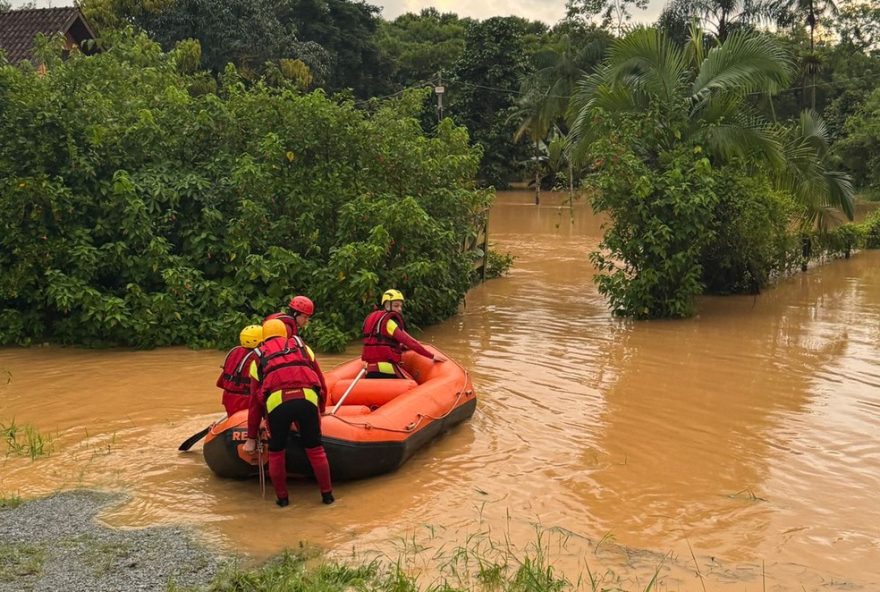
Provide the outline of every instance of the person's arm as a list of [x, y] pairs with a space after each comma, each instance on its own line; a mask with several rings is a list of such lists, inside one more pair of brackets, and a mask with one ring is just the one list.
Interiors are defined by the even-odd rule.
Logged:
[[313, 365], [313, 367], [319, 379], [321, 392], [319, 396], [319, 411], [323, 414], [326, 409], [326, 403], [329, 396], [324, 376], [316, 357], [310, 347], [306, 346], [309, 355]]
[[391, 337], [409, 349], [420, 355], [438, 362], [446, 361], [444, 357], [440, 355], [434, 355], [429, 351], [419, 342], [404, 330], [394, 321], [389, 319], [386, 323], [386, 327], [383, 328]]

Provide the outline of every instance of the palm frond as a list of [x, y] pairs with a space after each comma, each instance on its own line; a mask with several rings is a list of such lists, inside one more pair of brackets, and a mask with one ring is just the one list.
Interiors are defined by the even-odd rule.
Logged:
[[566, 118], [569, 125], [571, 141], [584, 142], [589, 142], [592, 114], [593, 109], [597, 100], [597, 91], [602, 85], [606, 76], [607, 67], [602, 66], [593, 73], [583, 77], [578, 82], [569, 102]]
[[823, 158], [827, 153], [829, 148], [830, 134], [828, 127], [823, 118], [815, 112], [811, 110], [803, 110], [800, 115], [799, 122], [795, 132], [806, 142], [815, 149], [816, 154]]
[[793, 64], [788, 54], [782, 47], [769, 37], [743, 33], [733, 33], [721, 45], [710, 50], [706, 58], [700, 66], [699, 72], [691, 87], [691, 98], [695, 103], [706, 100], [707, 94], [729, 92], [746, 93], [779, 89], [788, 83], [793, 71]]
[[784, 147], [787, 166], [778, 173], [776, 181], [778, 185], [790, 191], [803, 208], [805, 220], [811, 224], [817, 220], [820, 210], [831, 207], [843, 211], [851, 221], [854, 215], [854, 191], [851, 178], [845, 172], [830, 170], [826, 167], [827, 155], [827, 129], [823, 119], [814, 113], [806, 112], [801, 115], [799, 124], [788, 130], [788, 140]]
[[615, 42], [609, 51], [607, 79], [610, 84], [620, 84], [625, 80], [627, 85], [631, 88], [645, 92], [658, 97], [664, 103], [673, 102], [687, 80], [688, 72], [684, 52], [657, 29], [636, 29], [625, 37]]
[[705, 127], [701, 130], [708, 152], [725, 161], [740, 157], [753, 159], [756, 154], [762, 155], [764, 163], [771, 169], [779, 169], [784, 168], [785, 157], [781, 138], [777, 128], [756, 117], [743, 114], [739, 114], [725, 122]]

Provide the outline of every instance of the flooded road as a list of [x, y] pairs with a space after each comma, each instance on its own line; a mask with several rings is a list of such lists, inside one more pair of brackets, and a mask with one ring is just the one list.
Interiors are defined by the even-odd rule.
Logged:
[[[284, 511], [260, 497], [257, 481], [237, 482], [217, 478], [205, 467], [199, 447], [179, 455], [177, 445], [221, 415], [220, 393], [213, 387], [224, 353], [177, 348], [140, 352], [40, 348], [0, 350], [0, 369], [12, 373], [10, 383], [0, 387], [0, 424], [32, 425], [50, 440], [51, 455], [37, 460], [12, 455], [0, 460], [0, 495], [31, 497], [78, 486], [127, 491], [132, 499], [102, 516], [108, 524], [125, 527], [182, 522], [195, 524], [216, 547], [262, 557], [303, 541], [314, 542], [341, 556], [380, 554], [416, 568], [437, 563], [436, 557], [491, 540], [521, 551], [540, 541], [554, 566], [573, 579], [591, 573], [608, 587], [642, 591], [656, 571], [667, 590], [880, 590], [880, 360], [880, 252], [866, 252], [796, 275], [757, 297], [701, 298], [695, 319], [632, 323], [613, 318], [594, 285], [587, 255], [600, 241], [600, 223], [584, 205], [560, 209], [547, 194], [540, 209], [531, 204], [531, 194], [502, 193], [489, 218], [493, 247], [517, 257], [510, 275], [472, 289], [457, 316], [420, 334], [470, 370], [480, 400], [474, 417], [421, 451], [393, 475], [334, 486], [337, 504], [322, 507], [315, 484], [291, 482], [292, 506]], [[344, 355], [321, 357], [325, 370], [359, 353], [354, 343]]]

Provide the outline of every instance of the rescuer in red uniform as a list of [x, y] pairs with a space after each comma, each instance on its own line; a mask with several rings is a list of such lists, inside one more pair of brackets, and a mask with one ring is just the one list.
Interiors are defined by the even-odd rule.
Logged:
[[249, 408], [250, 400], [250, 379], [249, 375], [250, 363], [254, 357], [253, 350], [263, 339], [261, 325], [250, 325], [243, 328], [240, 334], [240, 345], [235, 347], [228, 352], [222, 367], [222, 371], [215, 385], [223, 390], [222, 402], [229, 417], [238, 411]]
[[433, 354], [407, 333], [402, 315], [404, 295], [396, 289], [388, 289], [382, 296], [382, 308], [373, 311], [366, 318], [363, 325], [363, 342], [362, 359], [367, 365], [367, 378], [406, 378], [407, 376], [400, 366], [404, 347], [436, 362], [445, 362], [446, 358], [438, 354]]
[[[248, 418], [248, 436], [244, 446], [245, 452], [254, 453], [261, 418], [266, 415], [270, 433], [268, 459], [269, 473], [277, 498], [276, 503], [283, 508], [289, 503], [286, 481], [286, 448], [292, 422], [297, 423], [301, 440], [320, 489], [323, 503], [330, 504], [334, 502], [329, 465], [321, 438], [321, 416], [326, 406], [326, 387], [323, 375], [313, 352], [298, 335], [290, 335], [283, 320], [276, 318], [263, 322], [263, 343], [255, 349], [256, 358], [250, 365], [251, 402]], [[299, 311], [295, 318], [299, 330], [308, 323], [309, 314]], [[298, 296], [304, 310], [315, 310], [310, 299]]]

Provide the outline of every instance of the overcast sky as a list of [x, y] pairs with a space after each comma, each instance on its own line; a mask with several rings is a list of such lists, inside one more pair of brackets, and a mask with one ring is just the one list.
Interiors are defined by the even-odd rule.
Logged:
[[[482, 20], [494, 16], [502, 16], [515, 15], [534, 20], [539, 20], [552, 25], [563, 17], [565, 10], [565, 0], [367, 0], [367, 2], [382, 8], [382, 15], [387, 21], [407, 12], [417, 12], [426, 7], [433, 6], [441, 12], [452, 12], [462, 17], [469, 17]], [[641, 22], [653, 22], [664, 4], [664, 0], [650, 0], [649, 7], [646, 11], [635, 10], [635, 18]], [[37, 0], [36, 5], [40, 7], [56, 7], [73, 5], [72, 0]], [[25, 5], [29, 0], [10, 0], [13, 7]]]

